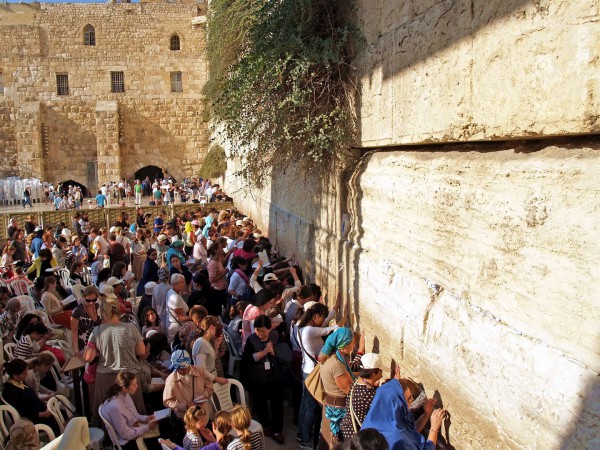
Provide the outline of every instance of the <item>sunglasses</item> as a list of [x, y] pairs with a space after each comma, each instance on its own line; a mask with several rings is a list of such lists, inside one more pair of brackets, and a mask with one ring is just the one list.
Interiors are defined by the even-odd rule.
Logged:
[[89, 303], [93, 303], [97, 301], [97, 298], [84, 298], [85, 301]]

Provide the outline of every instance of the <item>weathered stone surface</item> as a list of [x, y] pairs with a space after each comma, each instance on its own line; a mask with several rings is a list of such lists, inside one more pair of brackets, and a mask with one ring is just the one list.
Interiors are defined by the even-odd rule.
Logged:
[[[328, 186], [287, 172], [262, 191], [244, 191], [232, 175], [225, 179], [239, 207], [251, 214], [284, 254], [298, 254], [310, 279], [324, 285], [331, 305], [336, 290], [342, 291], [352, 324], [367, 333], [368, 347], [401, 365], [404, 374], [422, 381], [430, 396], [437, 389], [452, 415], [451, 442], [458, 448], [593, 448], [599, 441], [597, 422], [600, 411], [600, 385], [597, 374], [600, 357], [597, 312], [599, 307], [600, 201], [600, 140], [572, 140], [549, 143], [477, 144], [374, 153], [364, 157], [346, 183], [334, 178]], [[351, 213], [352, 225], [348, 242], [341, 240], [340, 216], [343, 211]]]
[[366, 41], [364, 50], [356, 60], [360, 90], [360, 143], [366, 147], [390, 145], [473, 140], [501, 140], [507, 138], [592, 133], [599, 132], [600, 90], [600, 44], [599, 7], [597, 1], [461, 0], [411, 0], [396, 2], [385, 0], [360, 0], [358, 15]]

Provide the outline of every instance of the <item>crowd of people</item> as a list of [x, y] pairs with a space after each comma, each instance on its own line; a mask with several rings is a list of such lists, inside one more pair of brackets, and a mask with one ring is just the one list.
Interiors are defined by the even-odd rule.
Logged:
[[[50, 374], [54, 361], [62, 363], [71, 355], [80, 355], [86, 362], [82, 383], [93, 425], [100, 426], [105, 421], [112, 425], [122, 449], [137, 448], [136, 439], [142, 438], [149, 449], [160, 448], [159, 442], [170, 448], [225, 450], [262, 450], [264, 435], [283, 445], [284, 405], [287, 397], [301, 449], [352, 448], [431, 449], [444, 444], [439, 435], [446, 412], [425, 395], [423, 387], [397, 373], [389, 380], [383, 380], [384, 367], [380, 355], [365, 352], [365, 338], [349, 329], [341, 310], [341, 295], [330, 309], [319, 285], [307, 282], [297, 261], [277, 254], [267, 236], [257, 229], [252, 220], [236, 210], [205, 210], [191, 206], [190, 210], [169, 220], [165, 211], [149, 222], [141, 206], [134, 219], [121, 214], [109, 228], [86, 227], [85, 213], [78, 213], [70, 227], [63, 223], [54, 228], [41, 228], [30, 217], [23, 227], [13, 219], [2, 262], [8, 287], [15, 281], [31, 284], [27, 295], [17, 295], [0, 286], [0, 332], [3, 343], [15, 342], [14, 358], [6, 363], [2, 399], [15, 407], [24, 419], [57, 427], [46, 403], [60, 388]], [[249, 406], [219, 411], [211, 400], [216, 389], [229, 383], [230, 378], [238, 378], [249, 393]], [[228, 358], [240, 355], [239, 370], [226, 374]], [[316, 377], [322, 392], [317, 396], [308, 383]], [[79, 301], [65, 304], [79, 284]], [[56, 269], [69, 270], [68, 282], [57, 275]]]
[[[132, 182], [125, 179], [103, 183], [96, 192], [89, 192], [80, 185], [67, 183], [58, 183], [56, 187], [51, 183], [44, 183], [44, 203], [52, 206], [54, 210], [79, 210], [86, 207], [86, 197], [87, 199], [87, 208], [106, 207], [111, 205], [122, 206], [129, 205], [132, 199], [134, 205], [139, 206], [146, 202], [150, 205], [167, 205], [176, 203], [206, 203], [232, 200], [223, 191], [219, 185], [213, 183], [208, 179], [203, 179], [195, 176], [183, 179], [179, 184], [171, 176], [166, 177], [151, 180], [149, 176], [142, 180], [136, 179]], [[33, 207], [32, 199], [31, 186], [27, 185], [23, 190], [22, 208]]]

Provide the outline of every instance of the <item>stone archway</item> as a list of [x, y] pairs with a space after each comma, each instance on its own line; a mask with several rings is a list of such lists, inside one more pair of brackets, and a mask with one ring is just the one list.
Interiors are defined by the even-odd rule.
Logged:
[[68, 192], [68, 188], [69, 186], [80, 187], [82, 191], [83, 197], [88, 197], [93, 196], [90, 194], [92, 194], [86, 186], [76, 181], [72, 180], [71, 180], [60, 181], [61, 185], [61, 194], [65, 194]]
[[162, 178], [164, 173], [163, 169], [157, 166], [153, 165], [148, 165], [138, 169], [135, 173], [134, 178], [143, 181], [147, 176], [152, 182], [156, 179]]

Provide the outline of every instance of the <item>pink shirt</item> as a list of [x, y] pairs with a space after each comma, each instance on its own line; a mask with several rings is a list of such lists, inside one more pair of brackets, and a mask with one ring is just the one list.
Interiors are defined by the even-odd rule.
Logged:
[[208, 262], [207, 268], [209, 277], [209, 281], [212, 287], [217, 290], [223, 290], [227, 289], [227, 281], [225, 277], [227, 271], [220, 262], [215, 260], [211, 258]]
[[263, 313], [259, 307], [253, 305], [249, 305], [245, 310], [243, 315], [242, 324], [242, 349], [244, 349], [247, 338], [254, 332], [254, 328], [253, 324], [255, 319]]

